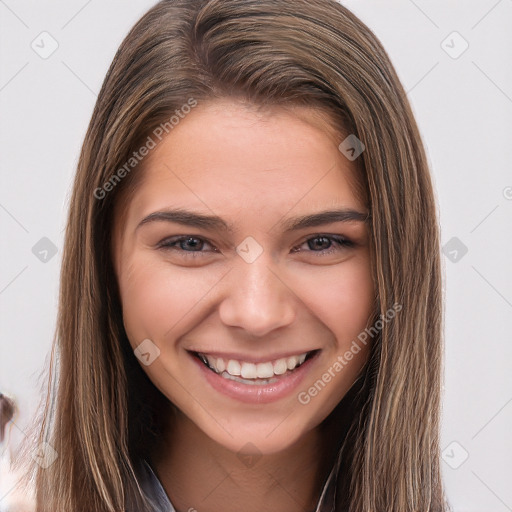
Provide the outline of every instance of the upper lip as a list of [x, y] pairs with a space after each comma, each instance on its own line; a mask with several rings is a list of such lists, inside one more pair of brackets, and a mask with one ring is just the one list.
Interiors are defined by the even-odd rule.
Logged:
[[189, 350], [189, 352], [202, 354], [227, 360], [234, 360], [248, 362], [256, 364], [259, 363], [267, 362], [312, 352], [320, 349], [313, 349], [295, 350], [281, 353], [271, 354], [263, 356], [258, 356], [247, 354], [240, 354], [229, 352], [217, 352], [205, 350]]

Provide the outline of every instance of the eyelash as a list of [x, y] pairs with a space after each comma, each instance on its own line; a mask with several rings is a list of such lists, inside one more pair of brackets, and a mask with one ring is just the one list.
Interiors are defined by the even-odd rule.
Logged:
[[[294, 248], [293, 252], [299, 252], [294, 249], [312, 240], [326, 239], [337, 244], [338, 247], [331, 246], [329, 248], [318, 251], [310, 250], [305, 252], [312, 252], [317, 256], [322, 256], [329, 255], [347, 248], [352, 248], [357, 244], [345, 237], [337, 235], [331, 235], [317, 234], [308, 238]], [[203, 251], [189, 251], [176, 247], [176, 244], [190, 239], [208, 243], [209, 244], [208, 240], [201, 237], [189, 235], [184, 235], [167, 239], [166, 239], [159, 243], [157, 247], [164, 250], [177, 250], [187, 255], [185, 257], [196, 258], [205, 252]]]

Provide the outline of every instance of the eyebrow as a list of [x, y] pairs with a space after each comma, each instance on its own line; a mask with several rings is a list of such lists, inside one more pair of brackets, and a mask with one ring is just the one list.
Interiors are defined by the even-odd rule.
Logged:
[[[175, 209], [170, 209], [154, 212], [143, 218], [136, 228], [136, 230], [146, 224], [157, 221], [162, 222], [171, 222], [186, 226], [204, 229], [210, 229], [220, 231], [234, 232], [233, 228], [223, 219], [219, 216], [202, 214], [180, 208]], [[334, 210], [328, 210], [289, 219], [278, 223], [282, 228], [284, 232], [291, 232], [336, 222], [367, 222], [370, 217], [369, 213], [365, 213], [352, 209], [336, 209]]]

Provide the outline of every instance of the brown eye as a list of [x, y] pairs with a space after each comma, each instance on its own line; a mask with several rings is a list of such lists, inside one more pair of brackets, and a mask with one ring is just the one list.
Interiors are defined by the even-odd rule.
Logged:
[[316, 251], [317, 250], [325, 250], [330, 248], [332, 243], [331, 239], [327, 237], [315, 237], [317, 238], [312, 238], [307, 241], [309, 249]]
[[202, 248], [204, 244], [203, 240], [196, 238], [192, 237], [188, 237], [188, 238], [180, 240], [178, 243], [181, 249], [186, 251], [190, 249], [190, 250], [195, 251], [200, 251]]
[[212, 247], [207, 241], [199, 237], [191, 236], [182, 236], [170, 238], [164, 240], [158, 244], [158, 248], [166, 250], [171, 250], [180, 252], [185, 255], [194, 257], [198, 254], [206, 252], [211, 252], [211, 250], [207, 251], [202, 250], [206, 245], [210, 245]]
[[306, 240], [292, 252], [297, 252], [298, 248], [306, 244], [309, 250], [308, 252], [313, 252], [320, 256], [337, 252], [355, 246], [355, 243], [344, 237], [336, 235], [316, 235]]

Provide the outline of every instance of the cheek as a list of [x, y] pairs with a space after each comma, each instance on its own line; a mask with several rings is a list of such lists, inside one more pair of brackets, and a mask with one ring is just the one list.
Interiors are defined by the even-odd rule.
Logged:
[[337, 285], [333, 285], [331, 296], [329, 300], [332, 305], [329, 309], [331, 313], [331, 317], [342, 330], [349, 329], [354, 337], [364, 328], [373, 310], [375, 299], [375, 290], [369, 266], [362, 262], [358, 262], [349, 272], [344, 273]]
[[318, 418], [324, 418], [328, 416], [353, 385], [370, 353], [371, 340], [361, 341], [358, 337], [364, 331], [373, 312], [375, 301], [375, 287], [372, 279], [369, 259], [355, 259], [342, 265], [328, 269], [320, 275], [315, 276], [313, 287], [311, 281], [308, 287], [312, 290], [310, 307], [323, 324], [329, 329], [333, 343], [326, 352], [321, 363], [308, 382], [303, 387], [298, 397], [299, 403], [312, 408], [315, 412], [311, 415], [309, 428], [314, 428], [318, 423]]
[[189, 302], [189, 297], [195, 294], [194, 290], [186, 286], [183, 279], [178, 275], [172, 273], [165, 266], [142, 255], [135, 255], [125, 262], [125, 270], [119, 278], [124, 322], [126, 331], [132, 345], [140, 343], [143, 339], [148, 338], [155, 341], [163, 336], [181, 316], [185, 315], [185, 304]]
[[303, 281], [303, 287], [308, 290], [308, 304], [310, 308], [320, 320], [324, 324], [333, 332], [339, 345], [350, 343], [366, 326], [369, 318], [373, 312], [375, 301], [375, 289], [370, 269], [370, 263], [368, 258], [355, 258], [338, 266], [327, 267], [307, 278], [308, 282]]
[[132, 346], [136, 346], [144, 339], [148, 338], [161, 346], [166, 339], [178, 336], [183, 330], [189, 316], [219, 278], [215, 273], [204, 274], [198, 269], [194, 270], [173, 266], [149, 253], [140, 252], [125, 260], [124, 269], [121, 273], [119, 280], [124, 323], [127, 334]]

